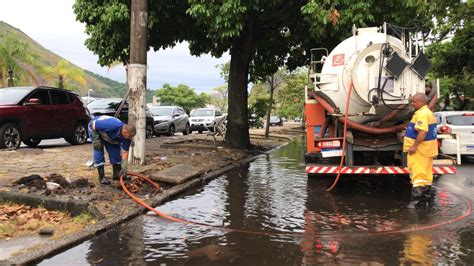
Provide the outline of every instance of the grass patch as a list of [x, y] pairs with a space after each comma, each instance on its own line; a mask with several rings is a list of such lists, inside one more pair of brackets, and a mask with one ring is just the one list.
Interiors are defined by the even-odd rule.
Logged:
[[74, 217], [74, 221], [80, 224], [85, 224], [83, 225], [90, 224], [95, 224], [96, 222], [96, 221], [91, 213], [87, 212], [84, 212], [79, 215]]

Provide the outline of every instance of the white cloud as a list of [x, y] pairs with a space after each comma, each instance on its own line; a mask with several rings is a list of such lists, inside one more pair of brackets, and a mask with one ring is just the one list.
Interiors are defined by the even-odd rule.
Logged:
[[[87, 36], [84, 32], [84, 25], [76, 21], [72, 8], [75, 0], [0, 0], [0, 20], [5, 22], [21, 30], [46, 48], [74, 63], [86, 69], [106, 77], [123, 82], [125, 81], [124, 69], [120, 67], [109, 69], [97, 65], [97, 57], [84, 46]], [[206, 55], [199, 57], [190, 56], [187, 44], [183, 43], [171, 49], [161, 50], [157, 52], [149, 52], [148, 61], [148, 87], [153, 89], [160, 88], [164, 82], [174, 85], [181, 83], [194, 87], [198, 92], [205, 91], [209, 92], [214, 88], [223, 84], [224, 80], [219, 75], [219, 70], [215, 68], [215, 65], [229, 61], [230, 57], [226, 55], [219, 59]]]

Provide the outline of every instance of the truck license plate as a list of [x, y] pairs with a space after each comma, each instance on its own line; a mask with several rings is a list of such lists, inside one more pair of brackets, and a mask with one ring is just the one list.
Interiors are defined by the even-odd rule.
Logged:
[[321, 151], [323, 158], [332, 157], [337, 157], [342, 156], [342, 149], [322, 149]]

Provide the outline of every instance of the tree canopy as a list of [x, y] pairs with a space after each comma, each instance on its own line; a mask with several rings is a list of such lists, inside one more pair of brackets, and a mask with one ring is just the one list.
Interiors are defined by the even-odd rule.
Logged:
[[183, 84], [179, 84], [178, 86], [174, 87], [169, 84], [165, 83], [162, 88], [156, 91], [155, 95], [159, 97], [162, 104], [176, 105], [184, 108], [187, 113], [190, 113], [191, 110], [195, 108], [201, 108], [206, 106], [206, 104], [210, 102], [211, 98], [210, 96], [204, 93], [196, 94], [194, 90], [188, 86]]
[[55, 66], [51, 67], [47, 67], [42, 70], [46, 78], [47, 79], [56, 83], [55, 85], [61, 88], [68, 88], [69, 82], [67, 81], [75, 81], [81, 85], [85, 86], [87, 82], [85, 78], [84, 79], [84, 74], [82, 70], [76, 67], [71, 65], [68, 61], [63, 59], [59, 61]]
[[[441, 93], [443, 97], [444, 109], [450, 107], [457, 110], [460, 110], [472, 108], [472, 99], [474, 99], [474, 22], [472, 18], [474, 15], [474, 0], [460, 3], [450, 10], [448, 15], [450, 19], [442, 18], [442, 22], [436, 30], [436, 42], [430, 45], [428, 51], [428, 55], [431, 59], [432, 66], [431, 70], [435, 77], [442, 78], [441, 87]], [[445, 41], [441, 42], [445, 36], [453, 36]], [[450, 100], [451, 96], [454, 96], [454, 104]], [[452, 26], [448, 29], [445, 24]]]
[[[228, 94], [229, 102], [227, 135], [226, 140], [231, 147], [246, 148], [250, 145], [248, 130], [248, 99], [247, 84], [251, 81], [261, 80], [277, 71], [280, 66], [287, 65], [290, 70], [308, 63], [310, 49], [316, 47], [324, 47], [331, 49], [350, 34], [353, 23], [359, 27], [368, 26], [379, 26], [384, 22], [407, 26], [430, 27], [433, 11], [441, 17], [443, 9], [438, 6], [445, 6], [441, 0], [430, 2], [422, 0], [388, 0], [384, 1], [368, 0], [360, 3], [348, 0], [321, 1], [277, 0], [250, 1], [221, 0], [221, 1], [182, 0], [180, 1], [150, 1], [148, 17], [149, 21], [149, 46], [155, 50], [172, 46], [181, 41], [187, 41], [192, 54], [197, 55], [208, 53], [218, 57], [228, 51], [232, 57], [229, 66]], [[106, 1], [102, 0], [77, 0], [73, 8], [78, 20], [86, 24], [86, 32], [89, 36], [86, 42], [87, 47], [99, 56], [99, 63], [106, 66], [116, 60], [127, 63], [129, 50], [129, 0]]]
[[304, 99], [304, 89], [307, 84], [307, 69], [299, 69], [299, 70], [292, 72], [286, 74], [284, 78], [285, 82], [281, 89], [277, 91], [277, 101], [278, 107], [277, 114], [282, 117], [293, 118], [299, 117], [303, 117]]

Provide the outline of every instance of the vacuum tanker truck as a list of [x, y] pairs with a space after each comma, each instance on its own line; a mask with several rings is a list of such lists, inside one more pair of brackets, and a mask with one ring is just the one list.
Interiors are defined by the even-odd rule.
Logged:
[[[409, 103], [410, 97], [417, 93], [427, 93], [429, 100], [429, 107], [433, 108], [437, 100], [437, 89], [426, 85], [425, 80], [430, 64], [428, 59], [423, 52], [423, 48], [418, 33], [404, 33], [403, 29], [392, 25], [385, 24], [381, 27], [363, 28], [353, 28], [353, 35], [339, 44], [329, 53], [326, 49], [320, 48], [312, 49], [310, 75], [313, 86], [305, 88], [305, 106], [307, 150], [305, 154], [307, 174], [395, 174], [409, 174], [406, 165], [406, 155], [402, 151], [403, 137], [406, 126], [414, 111]], [[453, 174], [457, 170], [451, 165], [435, 165], [432, 172], [436, 174]], [[397, 34], [389, 34], [390, 29]]]

